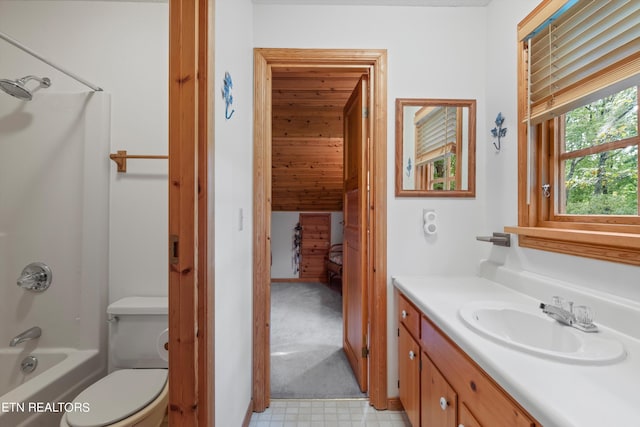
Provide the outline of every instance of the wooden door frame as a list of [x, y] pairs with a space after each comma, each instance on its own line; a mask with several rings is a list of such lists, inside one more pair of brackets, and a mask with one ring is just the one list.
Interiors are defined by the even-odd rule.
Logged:
[[213, 211], [213, 111], [212, 82], [214, 53], [208, 48], [213, 46], [213, 14], [214, 2], [210, 0], [169, 0], [169, 7], [169, 237], [169, 413], [169, 424], [173, 426], [214, 426], [214, 348]]
[[270, 350], [269, 346], [270, 320], [271, 194], [272, 83], [271, 70], [273, 66], [352, 68], [368, 68], [372, 87], [370, 91], [372, 110], [369, 115], [370, 121], [371, 148], [369, 157], [370, 181], [370, 201], [369, 294], [369, 401], [377, 409], [386, 409], [388, 405], [387, 380], [387, 298], [386, 247], [387, 121], [386, 50], [352, 49], [285, 49], [255, 48], [254, 53], [254, 183], [253, 220], [254, 241], [253, 248], [253, 382], [252, 387], [253, 411], [263, 412], [270, 405]]

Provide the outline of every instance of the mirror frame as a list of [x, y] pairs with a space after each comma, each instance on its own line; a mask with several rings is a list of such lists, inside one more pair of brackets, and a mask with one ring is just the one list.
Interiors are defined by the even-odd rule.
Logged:
[[[462, 197], [475, 198], [476, 170], [476, 99], [439, 99], [417, 98], [396, 98], [396, 116], [395, 127], [396, 139], [395, 162], [395, 197]], [[435, 106], [458, 107], [465, 107], [469, 108], [469, 116], [468, 120], [469, 136], [467, 155], [468, 167], [468, 181], [466, 190], [406, 190], [402, 188], [403, 176], [403, 161], [404, 157], [403, 142], [403, 125], [404, 121], [403, 112], [404, 107], [409, 107], [412, 106]]]

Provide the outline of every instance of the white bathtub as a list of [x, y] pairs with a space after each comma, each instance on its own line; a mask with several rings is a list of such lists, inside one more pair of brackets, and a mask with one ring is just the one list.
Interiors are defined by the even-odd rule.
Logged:
[[[96, 350], [78, 350], [65, 348], [45, 349], [36, 349], [30, 352], [22, 348], [16, 349], [0, 349], [0, 427], [48, 427], [57, 426], [62, 415], [60, 409], [65, 407], [57, 402], [71, 402], [79, 392], [105, 374], [104, 363]], [[21, 371], [21, 361], [30, 354], [38, 359], [38, 365], [33, 373], [25, 374]]]

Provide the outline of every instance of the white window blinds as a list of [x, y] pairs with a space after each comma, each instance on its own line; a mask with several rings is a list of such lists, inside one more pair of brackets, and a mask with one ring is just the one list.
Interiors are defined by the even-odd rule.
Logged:
[[418, 165], [435, 160], [456, 152], [456, 148], [459, 134], [458, 129], [458, 107], [425, 107], [416, 112], [414, 119], [416, 136], [416, 165]]
[[530, 40], [530, 58], [527, 71], [530, 96], [530, 121], [534, 123], [545, 120], [574, 108], [581, 102], [600, 97], [633, 85], [640, 83], [640, 0], [574, 0], [571, 5], [560, 13], [553, 15], [523, 40]]

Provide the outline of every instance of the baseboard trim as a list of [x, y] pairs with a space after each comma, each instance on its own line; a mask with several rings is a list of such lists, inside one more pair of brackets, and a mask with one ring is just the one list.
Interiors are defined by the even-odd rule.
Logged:
[[401, 402], [399, 398], [395, 397], [397, 398], [388, 398], [388, 405], [387, 409], [391, 411], [404, 411], [404, 409]]
[[250, 423], [253, 411], [253, 400], [252, 398], [249, 402], [249, 403], [245, 417], [242, 424], [242, 427], [248, 427]]

